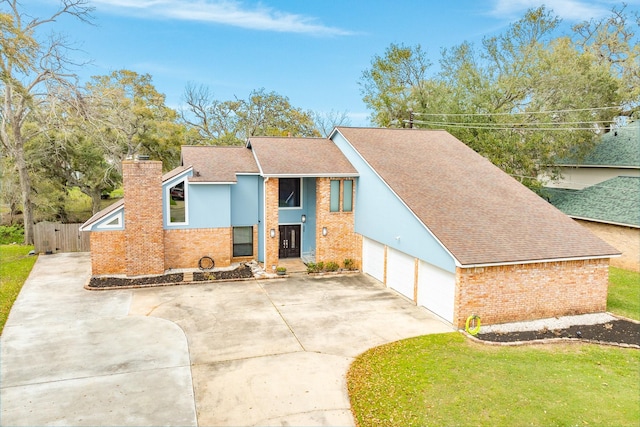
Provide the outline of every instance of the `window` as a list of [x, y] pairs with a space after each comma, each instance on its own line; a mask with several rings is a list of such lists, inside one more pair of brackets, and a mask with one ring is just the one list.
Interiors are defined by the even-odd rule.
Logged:
[[169, 189], [169, 219], [168, 223], [173, 224], [182, 223], [186, 223], [186, 201], [185, 182], [182, 181]]
[[340, 187], [340, 180], [330, 180], [330, 212], [339, 212]]
[[353, 190], [353, 180], [344, 180], [343, 183], [343, 212], [352, 212]]
[[253, 256], [253, 227], [233, 227], [233, 257]]
[[279, 178], [279, 207], [289, 208], [300, 207], [301, 205], [300, 188], [301, 190], [301, 178]]

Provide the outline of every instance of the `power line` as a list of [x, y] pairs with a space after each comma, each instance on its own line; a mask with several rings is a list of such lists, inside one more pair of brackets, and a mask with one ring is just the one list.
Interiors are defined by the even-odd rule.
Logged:
[[546, 114], [553, 113], [577, 112], [586, 111], [602, 110], [613, 109], [622, 109], [624, 106], [611, 106], [607, 107], [597, 107], [577, 109], [552, 110], [542, 111], [520, 112], [516, 112], [508, 113], [510, 112], [498, 113], [425, 113], [413, 112], [414, 115], [429, 116], [487, 116], [520, 115]]
[[[594, 127], [537, 127], [541, 125], [549, 125], [546, 123], [538, 125], [534, 124], [518, 124], [514, 125], [506, 124], [497, 124], [494, 126], [487, 126], [481, 123], [475, 124], [441, 122], [414, 120], [411, 122], [408, 120], [403, 120], [404, 123], [422, 124], [432, 126], [450, 127], [472, 129], [501, 130], [512, 130], [535, 131], [572, 131], [581, 130], [594, 131], [598, 129]], [[600, 122], [592, 122], [596, 124]]]

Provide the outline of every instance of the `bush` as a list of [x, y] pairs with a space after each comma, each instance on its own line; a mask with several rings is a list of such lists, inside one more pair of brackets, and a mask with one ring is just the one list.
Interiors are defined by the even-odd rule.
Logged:
[[310, 273], [316, 273], [320, 272], [320, 269], [319, 269], [317, 264], [313, 262], [309, 262], [308, 264], [307, 262], [307, 272]]
[[22, 243], [24, 240], [24, 231], [23, 227], [16, 225], [9, 226], [0, 226], [0, 244]]
[[325, 269], [330, 272], [334, 272], [338, 270], [339, 269], [339, 265], [335, 262], [331, 261], [326, 263]]
[[348, 270], [353, 270], [354, 268], [354, 261], [351, 259], [345, 259], [343, 263], [344, 264], [344, 268]]

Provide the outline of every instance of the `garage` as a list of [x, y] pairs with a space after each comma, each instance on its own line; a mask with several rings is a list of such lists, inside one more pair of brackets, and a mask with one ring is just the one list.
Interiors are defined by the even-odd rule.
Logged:
[[423, 306], [429, 310], [447, 321], [453, 323], [454, 317], [455, 287], [455, 275], [423, 261], [419, 264], [417, 304]]
[[368, 274], [381, 282], [384, 282], [385, 256], [385, 249], [383, 245], [373, 240], [364, 237], [363, 242], [363, 272]]
[[413, 301], [414, 300], [415, 266], [415, 258], [404, 253], [388, 247], [387, 254], [387, 286], [393, 289]]

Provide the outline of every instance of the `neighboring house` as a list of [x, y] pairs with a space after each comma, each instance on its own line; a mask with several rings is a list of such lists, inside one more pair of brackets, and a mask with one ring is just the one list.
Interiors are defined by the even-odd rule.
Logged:
[[485, 324], [606, 311], [609, 258], [620, 253], [582, 227], [445, 131], [338, 127], [328, 139], [308, 138], [250, 137], [245, 147], [182, 147], [182, 166], [162, 177], [160, 162], [130, 160], [123, 163], [125, 201], [98, 213], [82, 226], [91, 233], [93, 274], [162, 274], [168, 269], [196, 267], [201, 256], [212, 256], [218, 267], [256, 258], [269, 272], [284, 258], [340, 263], [349, 258], [366, 273], [460, 328], [471, 314], [479, 315]]
[[629, 176], [640, 177], [640, 119], [602, 135], [600, 140], [583, 159], [567, 159], [562, 161], [557, 165], [561, 176], [556, 180], [547, 182], [545, 185], [550, 188], [559, 188], [580, 190], [618, 176]]
[[560, 179], [546, 183], [544, 194], [553, 205], [610, 244], [622, 251], [622, 256], [611, 261], [611, 265], [630, 270], [640, 271], [640, 121], [636, 121], [619, 128], [604, 135], [595, 147], [583, 159], [563, 162]]

